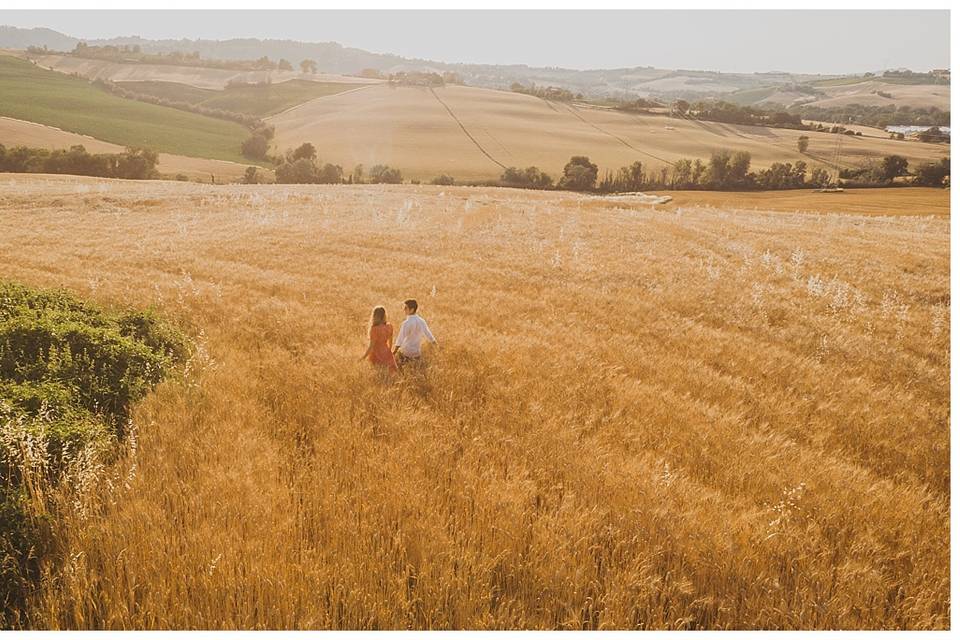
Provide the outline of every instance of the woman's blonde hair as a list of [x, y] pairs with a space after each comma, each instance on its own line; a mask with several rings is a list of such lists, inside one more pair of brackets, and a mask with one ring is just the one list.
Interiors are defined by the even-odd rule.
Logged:
[[386, 309], [382, 306], [378, 306], [373, 309], [371, 316], [371, 327], [381, 325], [386, 323]]

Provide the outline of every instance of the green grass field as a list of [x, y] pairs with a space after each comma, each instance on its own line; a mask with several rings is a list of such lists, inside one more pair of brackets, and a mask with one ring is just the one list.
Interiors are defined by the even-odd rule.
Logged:
[[315, 98], [338, 93], [360, 85], [350, 85], [342, 83], [327, 83], [299, 80], [291, 80], [285, 82], [266, 84], [230, 86], [221, 91], [203, 89], [179, 83], [156, 81], [142, 81], [117, 83], [122, 87], [138, 92], [173, 100], [182, 101], [201, 106], [220, 109], [261, 117], [266, 117]]
[[777, 89], [773, 87], [759, 87], [757, 88], [739, 90], [728, 95], [726, 99], [731, 102], [741, 105], [750, 105], [767, 98], [773, 94]]
[[240, 144], [250, 134], [239, 124], [175, 109], [124, 99], [93, 87], [87, 81], [43, 69], [21, 59], [9, 56], [0, 56], [0, 115], [52, 126], [122, 145], [147, 147], [160, 152], [248, 163], [240, 153]]
[[816, 87], [829, 87], [851, 85], [869, 81], [879, 81], [887, 84], [904, 85], [928, 85], [933, 86], [939, 84], [931, 80], [893, 76], [873, 76], [869, 77], [857, 76], [852, 77], [844, 77], [818, 81], [810, 84]]

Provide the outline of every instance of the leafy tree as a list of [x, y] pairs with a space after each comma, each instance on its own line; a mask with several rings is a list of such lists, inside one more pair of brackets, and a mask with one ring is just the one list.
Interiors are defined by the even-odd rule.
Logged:
[[908, 162], [906, 158], [898, 155], [891, 155], [883, 158], [881, 162], [881, 174], [884, 181], [890, 182], [895, 178], [901, 176], [906, 175], [908, 166]]
[[294, 161], [301, 159], [315, 160], [318, 156], [316, 150], [313, 144], [306, 141], [294, 150], [291, 155], [291, 160]]
[[713, 189], [721, 189], [726, 185], [730, 168], [730, 152], [725, 150], [713, 152], [707, 165], [703, 180], [705, 185]]
[[269, 142], [267, 138], [258, 133], [253, 135], [241, 144], [241, 151], [244, 156], [253, 159], [265, 159], [269, 148]]
[[314, 184], [319, 182], [319, 172], [314, 162], [309, 159], [304, 158], [289, 162], [284, 162], [276, 168], [276, 182], [279, 184]]
[[248, 166], [245, 171], [243, 182], [246, 184], [259, 184], [258, 168], [254, 166]]
[[749, 152], [743, 151], [738, 151], [731, 156], [729, 167], [729, 171], [725, 187], [743, 187], [747, 186], [751, 160], [751, 156]]
[[806, 153], [808, 149], [809, 145], [809, 137], [805, 135], [798, 136], [797, 145], [798, 151], [801, 153]]
[[688, 159], [684, 158], [679, 160], [674, 164], [672, 184], [673, 188], [684, 188], [690, 186], [694, 181], [692, 180], [693, 166], [692, 162]]
[[456, 184], [454, 178], [448, 175], [444, 174], [434, 178], [430, 183], [434, 185], [449, 186]]
[[281, 58], [278, 62], [278, 69], [281, 71], [293, 71], [293, 67], [291, 63], [285, 59]]
[[343, 180], [343, 171], [341, 166], [327, 163], [318, 171], [317, 182], [323, 184], [340, 184]]
[[681, 115], [685, 115], [690, 109], [690, 105], [687, 101], [682, 99], [678, 99], [672, 104], [673, 111]]
[[317, 64], [315, 60], [309, 59], [305, 59], [300, 62], [300, 68], [304, 74], [313, 74], [317, 73]]
[[589, 158], [585, 156], [573, 156], [564, 168], [562, 177], [559, 184], [560, 188], [576, 191], [585, 191], [592, 190], [596, 183], [598, 175], [598, 166], [590, 162]]
[[915, 183], [922, 186], [941, 187], [944, 185], [944, 181], [950, 174], [950, 162], [949, 158], [943, 158], [939, 163], [926, 163], [919, 165], [916, 171]]
[[402, 181], [402, 175], [400, 171], [385, 165], [376, 165], [369, 170], [369, 179], [371, 183], [376, 184], [384, 183], [385, 184], [400, 184]]
[[810, 177], [810, 182], [814, 187], [821, 188], [827, 187], [830, 182], [830, 175], [824, 168], [818, 167], [813, 170]]
[[362, 184], [364, 181], [364, 168], [362, 164], [357, 164], [352, 173], [350, 178], [350, 182], [354, 184]]

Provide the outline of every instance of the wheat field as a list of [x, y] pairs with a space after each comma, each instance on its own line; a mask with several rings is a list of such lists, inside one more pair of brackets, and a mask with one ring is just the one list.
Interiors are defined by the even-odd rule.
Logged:
[[[949, 628], [949, 218], [942, 216], [811, 214], [699, 206], [643, 207], [624, 199], [510, 190], [401, 186], [213, 186], [41, 176], [2, 176], [0, 182], [1, 275], [36, 286], [61, 286], [107, 305], [154, 305], [190, 332], [195, 347], [182, 375], [163, 384], [137, 408], [135, 434], [119, 459], [64, 499], [71, 506], [23, 625], [35, 628], [514, 628], [609, 629]], [[413, 296], [440, 342], [424, 372], [385, 385], [360, 358], [370, 307], [383, 303], [396, 325], [402, 299]]]

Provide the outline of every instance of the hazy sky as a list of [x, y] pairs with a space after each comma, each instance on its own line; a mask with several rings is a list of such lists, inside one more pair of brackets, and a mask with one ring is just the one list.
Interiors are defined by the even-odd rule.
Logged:
[[319, 42], [333, 41], [367, 50], [442, 61], [558, 66], [577, 69], [646, 66], [746, 72], [771, 71], [842, 73], [903, 66], [919, 70], [949, 67], [949, 11], [695, 11], [683, 11], [258, 11], [0, 11], [0, 24], [24, 27], [45, 27], [87, 39], [136, 35], [148, 38], [227, 39], [237, 37], [275, 38]]

